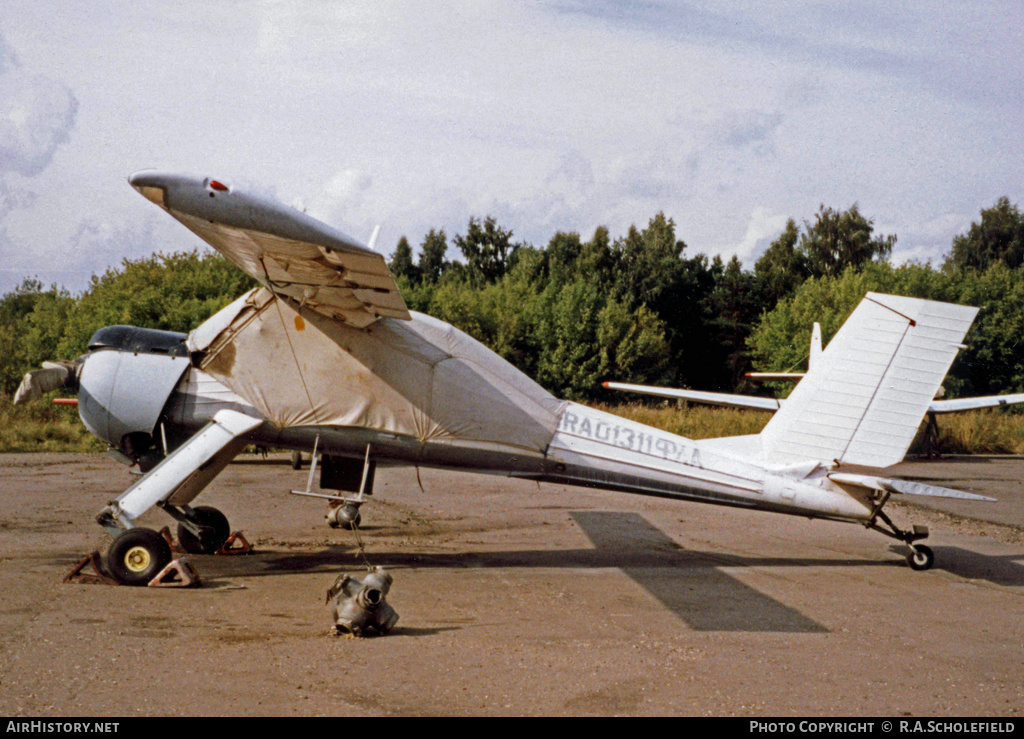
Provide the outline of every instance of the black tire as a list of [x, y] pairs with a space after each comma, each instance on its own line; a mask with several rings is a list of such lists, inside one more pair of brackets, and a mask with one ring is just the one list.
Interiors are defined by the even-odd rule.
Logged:
[[118, 535], [110, 545], [107, 555], [107, 569], [115, 580], [123, 585], [142, 586], [147, 584], [172, 561], [171, 547], [161, 534], [150, 529], [142, 528], [132, 528], [124, 531]]
[[907, 557], [908, 563], [912, 569], [921, 571], [930, 569], [934, 563], [934, 555], [931, 549], [924, 545], [916, 545]]
[[202, 530], [198, 537], [179, 523], [177, 529], [177, 536], [179, 544], [184, 551], [193, 554], [209, 554], [214, 553], [222, 547], [230, 536], [230, 524], [225, 515], [217, 509], [209, 506], [197, 506], [193, 511]]
[[291, 468], [294, 470], [298, 470], [302, 468], [303, 461], [301, 452], [297, 451], [293, 451], [291, 455]]

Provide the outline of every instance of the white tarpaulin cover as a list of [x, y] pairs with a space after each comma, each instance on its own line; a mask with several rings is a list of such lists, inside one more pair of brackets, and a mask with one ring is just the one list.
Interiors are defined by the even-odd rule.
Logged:
[[279, 428], [299, 426], [335, 426], [368, 428], [413, 437], [423, 442], [457, 441], [508, 446], [543, 453], [553, 436], [563, 403], [474, 339], [445, 323], [415, 312], [410, 321], [385, 319], [359, 330], [274, 296], [267, 288], [258, 288], [237, 300], [196, 329], [188, 338], [191, 351], [207, 351], [200, 367], [249, 402]]

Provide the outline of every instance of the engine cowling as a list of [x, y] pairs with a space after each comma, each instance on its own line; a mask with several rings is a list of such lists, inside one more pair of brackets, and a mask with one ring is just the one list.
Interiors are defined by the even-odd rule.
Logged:
[[189, 352], [184, 343], [186, 334], [125, 326], [113, 326], [98, 330], [93, 336], [79, 376], [79, 415], [90, 432], [131, 456], [142, 445], [139, 440], [151, 440], [167, 402], [181, 378], [190, 365]]

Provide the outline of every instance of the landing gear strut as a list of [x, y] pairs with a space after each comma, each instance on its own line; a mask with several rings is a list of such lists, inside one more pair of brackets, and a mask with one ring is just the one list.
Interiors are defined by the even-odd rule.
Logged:
[[928, 546], [915, 543], [928, 537], [929, 533], [926, 526], [915, 525], [909, 531], [898, 528], [894, 523], [882, 510], [892, 493], [884, 492], [876, 502], [872, 515], [866, 526], [885, 535], [903, 542], [910, 548], [910, 552], [907, 556], [908, 565], [914, 570], [921, 571], [930, 569], [934, 563], [934, 554]]

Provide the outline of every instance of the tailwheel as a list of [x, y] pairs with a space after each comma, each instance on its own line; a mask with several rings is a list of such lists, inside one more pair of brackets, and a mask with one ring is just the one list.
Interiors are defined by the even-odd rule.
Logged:
[[150, 529], [142, 528], [134, 528], [123, 531], [115, 538], [108, 549], [106, 566], [112, 577], [122, 585], [142, 586], [147, 584], [170, 563], [172, 557], [170, 547], [162, 535]]
[[185, 525], [179, 523], [177, 529], [178, 542], [182, 549], [191, 554], [212, 554], [221, 549], [231, 534], [229, 521], [225, 515], [217, 509], [209, 506], [199, 506], [191, 510], [193, 522], [199, 526], [200, 530], [198, 535], [189, 530]]
[[934, 565], [934, 555], [931, 549], [924, 545], [911, 545], [911, 551], [907, 557], [907, 561], [912, 569], [921, 571], [929, 569]]
[[890, 493], [886, 492], [875, 501], [875, 506], [870, 519], [865, 525], [889, 537], [903, 542], [909, 547], [910, 551], [906, 559], [911, 568], [917, 571], [929, 570], [934, 565], [934, 554], [930, 548], [917, 542], [928, 537], [929, 533], [927, 526], [913, 525], [910, 530], [901, 529], [884, 513], [882, 509], [890, 497]]

